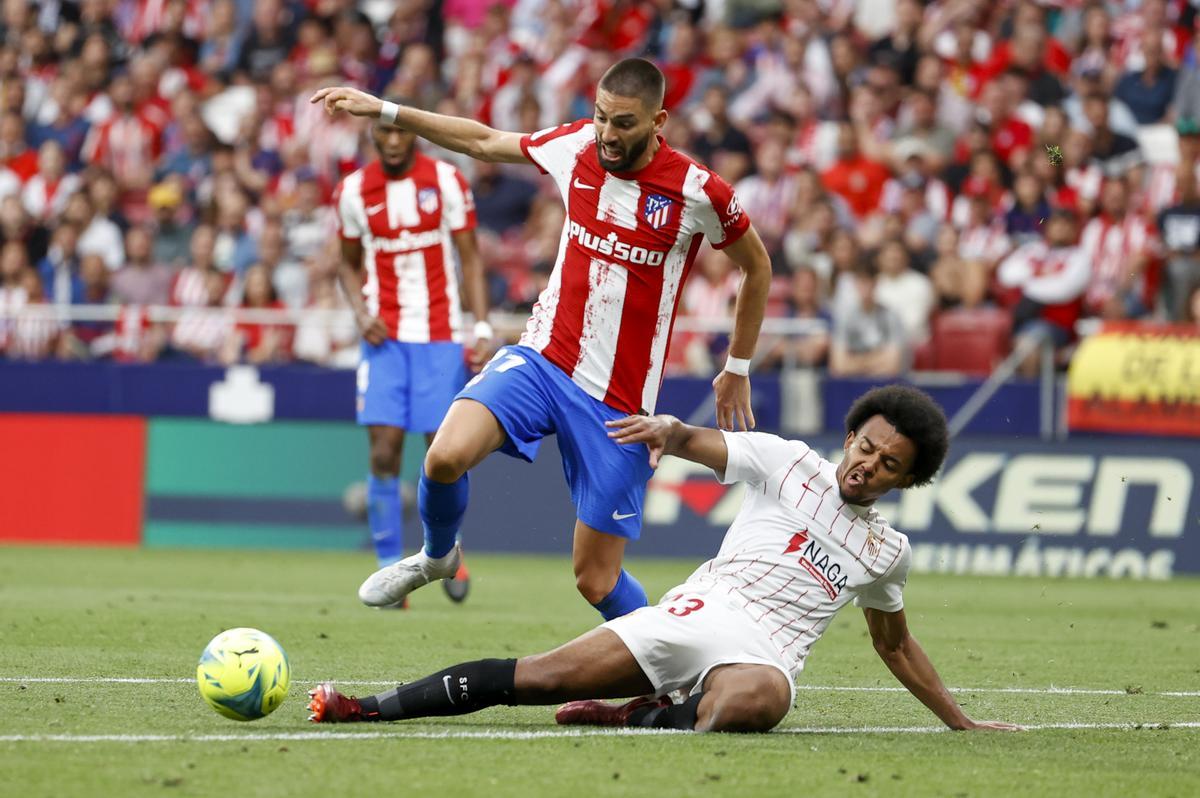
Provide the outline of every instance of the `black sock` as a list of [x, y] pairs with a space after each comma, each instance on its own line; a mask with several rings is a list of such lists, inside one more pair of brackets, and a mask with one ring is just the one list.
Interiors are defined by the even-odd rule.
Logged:
[[703, 693], [691, 696], [683, 704], [674, 704], [664, 707], [655, 706], [636, 709], [629, 717], [628, 725], [636, 727], [694, 730], [696, 724], [698, 708]]
[[402, 684], [393, 690], [360, 700], [365, 721], [393, 720], [435, 716], [450, 716], [470, 713], [499, 704], [514, 705], [515, 659], [486, 659], [459, 664], [409, 684]]

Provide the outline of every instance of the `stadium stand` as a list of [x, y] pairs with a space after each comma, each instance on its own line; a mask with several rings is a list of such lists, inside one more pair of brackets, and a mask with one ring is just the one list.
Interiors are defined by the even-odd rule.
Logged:
[[[1065, 354], [1081, 318], [1182, 320], [1200, 275], [1196, 174], [1200, 140], [1200, 42], [1195, 5], [1181, 0], [1062, 2], [957, 0], [720, 2], [600, 0], [44, 0], [7, 0], [0, 24], [0, 351], [9, 359], [197, 359], [221, 363], [303, 361], [353, 366], [353, 340], [342, 322], [323, 324], [343, 302], [334, 283], [335, 241], [331, 193], [339, 178], [372, 156], [362, 123], [328, 116], [306, 102], [313, 89], [343, 82], [505, 128], [532, 130], [589, 115], [595, 78], [618, 56], [641, 54], [657, 62], [669, 79], [667, 141], [707, 162], [738, 190], [771, 251], [776, 275], [769, 310], [778, 317], [829, 320], [852, 315], [860, 302], [853, 275], [865, 262], [878, 263], [877, 299], [900, 317], [906, 366], [986, 374], [1007, 354], [1015, 314], [1030, 315], [1029, 300], [1015, 304], [996, 279], [999, 264], [1019, 247], [1041, 240], [1051, 211], [1069, 211], [1094, 269], [1074, 318], [1054, 315]], [[504, 311], [525, 312], [547, 279], [563, 216], [554, 188], [532, 168], [484, 165], [443, 152], [475, 186], [493, 305]], [[718, 258], [706, 258], [685, 298], [670, 367], [677, 373], [703, 373], [722, 357], [723, 335], [688, 328], [688, 320], [728, 317], [732, 276]], [[826, 364], [826, 339], [794, 350], [772, 349], [761, 366]], [[815, 275], [815, 295], [798, 310], [793, 282], [797, 272]], [[1030, 267], [1039, 275], [1064, 261], [1047, 256]], [[280, 311], [250, 322], [237, 308]]]

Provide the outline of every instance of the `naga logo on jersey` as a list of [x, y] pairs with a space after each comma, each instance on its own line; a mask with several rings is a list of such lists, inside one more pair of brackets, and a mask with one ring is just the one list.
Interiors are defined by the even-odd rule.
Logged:
[[674, 201], [662, 195], [652, 194], [647, 196], [645, 204], [644, 215], [648, 225], [656, 230], [660, 229], [670, 221]]
[[784, 554], [792, 553], [801, 549], [809, 540], [807, 529], [802, 529], [797, 533], [792, 535], [787, 548], [785, 549]]
[[435, 188], [426, 187], [419, 190], [418, 195], [418, 205], [422, 213], [431, 214], [437, 211], [439, 204], [438, 193]]
[[615, 232], [603, 237], [590, 233], [577, 222], [571, 221], [569, 228], [569, 237], [585, 248], [596, 252], [601, 255], [618, 260], [640, 265], [658, 266], [662, 264], [665, 258], [665, 253], [630, 244], [619, 240]]
[[[802, 551], [799, 563], [816, 581], [821, 588], [825, 591], [831, 600], [836, 600], [848, 582], [848, 577], [842, 573], [842, 566], [834, 560], [814, 541], [809, 540]], [[793, 535], [792, 542], [796, 542], [800, 535]], [[789, 546], [785, 554], [796, 550]]]

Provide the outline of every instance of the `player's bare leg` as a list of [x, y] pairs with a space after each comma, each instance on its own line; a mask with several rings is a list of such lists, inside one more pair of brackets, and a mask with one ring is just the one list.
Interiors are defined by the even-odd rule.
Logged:
[[627, 538], [602, 532], [577, 519], [574, 531], [573, 548], [573, 563], [577, 588], [583, 597], [597, 609], [607, 621], [647, 605], [646, 595], [642, 587], [622, 566]]
[[430, 443], [424, 462], [425, 475], [436, 482], [449, 483], [456, 481], [504, 443], [506, 435], [498, 420], [486, 406], [472, 399], [457, 399], [451, 406], [445, 418]]
[[556, 722], [566, 725], [621, 726], [703, 731], [740, 732], [765, 732], [777, 725], [790, 709], [791, 687], [783, 672], [770, 666], [753, 664], [733, 664], [716, 667], [706, 676], [702, 691], [678, 703], [646, 696], [624, 704], [614, 704], [596, 700], [577, 700], [563, 705], [556, 713]]
[[770, 666], [757, 664], [733, 664], [714, 668], [706, 677], [697, 711], [695, 731], [762, 732], [774, 728], [787, 714], [791, 707], [791, 686], [781, 670]]
[[452, 404], [426, 454], [418, 495], [418, 502], [425, 531], [425, 546], [415, 555], [375, 572], [359, 588], [359, 599], [369, 606], [390, 606], [402, 602], [410, 592], [430, 582], [456, 576], [461, 563], [461, 547], [456, 543], [457, 531], [466, 507], [467, 487], [466, 472], [504, 443], [505, 433], [494, 415], [481, 403], [468, 399], [459, 399]]
[[552, 651], [515, 660], [482, 660], [460, 664], [378, 695], [360, 699], [344, 696], [326, 682], [310, 691], [310, 720], [317, 722], [344, 722], [394, 720], [467, 714], [496, 705], [545, 705], [585, 697], [626, 697], [650, 692], [654, 689], [630, 651], [616, 634], [599, 627]]
[[601, 532], [577, 519], [573, 539], [573, 565], [577, 589], [589, 603], [596, 605], [611, 593], [620, 576], [627, 539]]

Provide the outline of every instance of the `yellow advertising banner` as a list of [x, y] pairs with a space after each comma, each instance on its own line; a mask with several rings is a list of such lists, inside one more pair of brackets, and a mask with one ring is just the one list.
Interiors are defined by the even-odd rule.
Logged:
[[1068, 376], [1069, 423], [1072, 428], [1135, 433], [1200, 435], [1200, 330], [1188, 326], [1123, 323], [1109, 326], [1082, 342], [1071, 361]]

